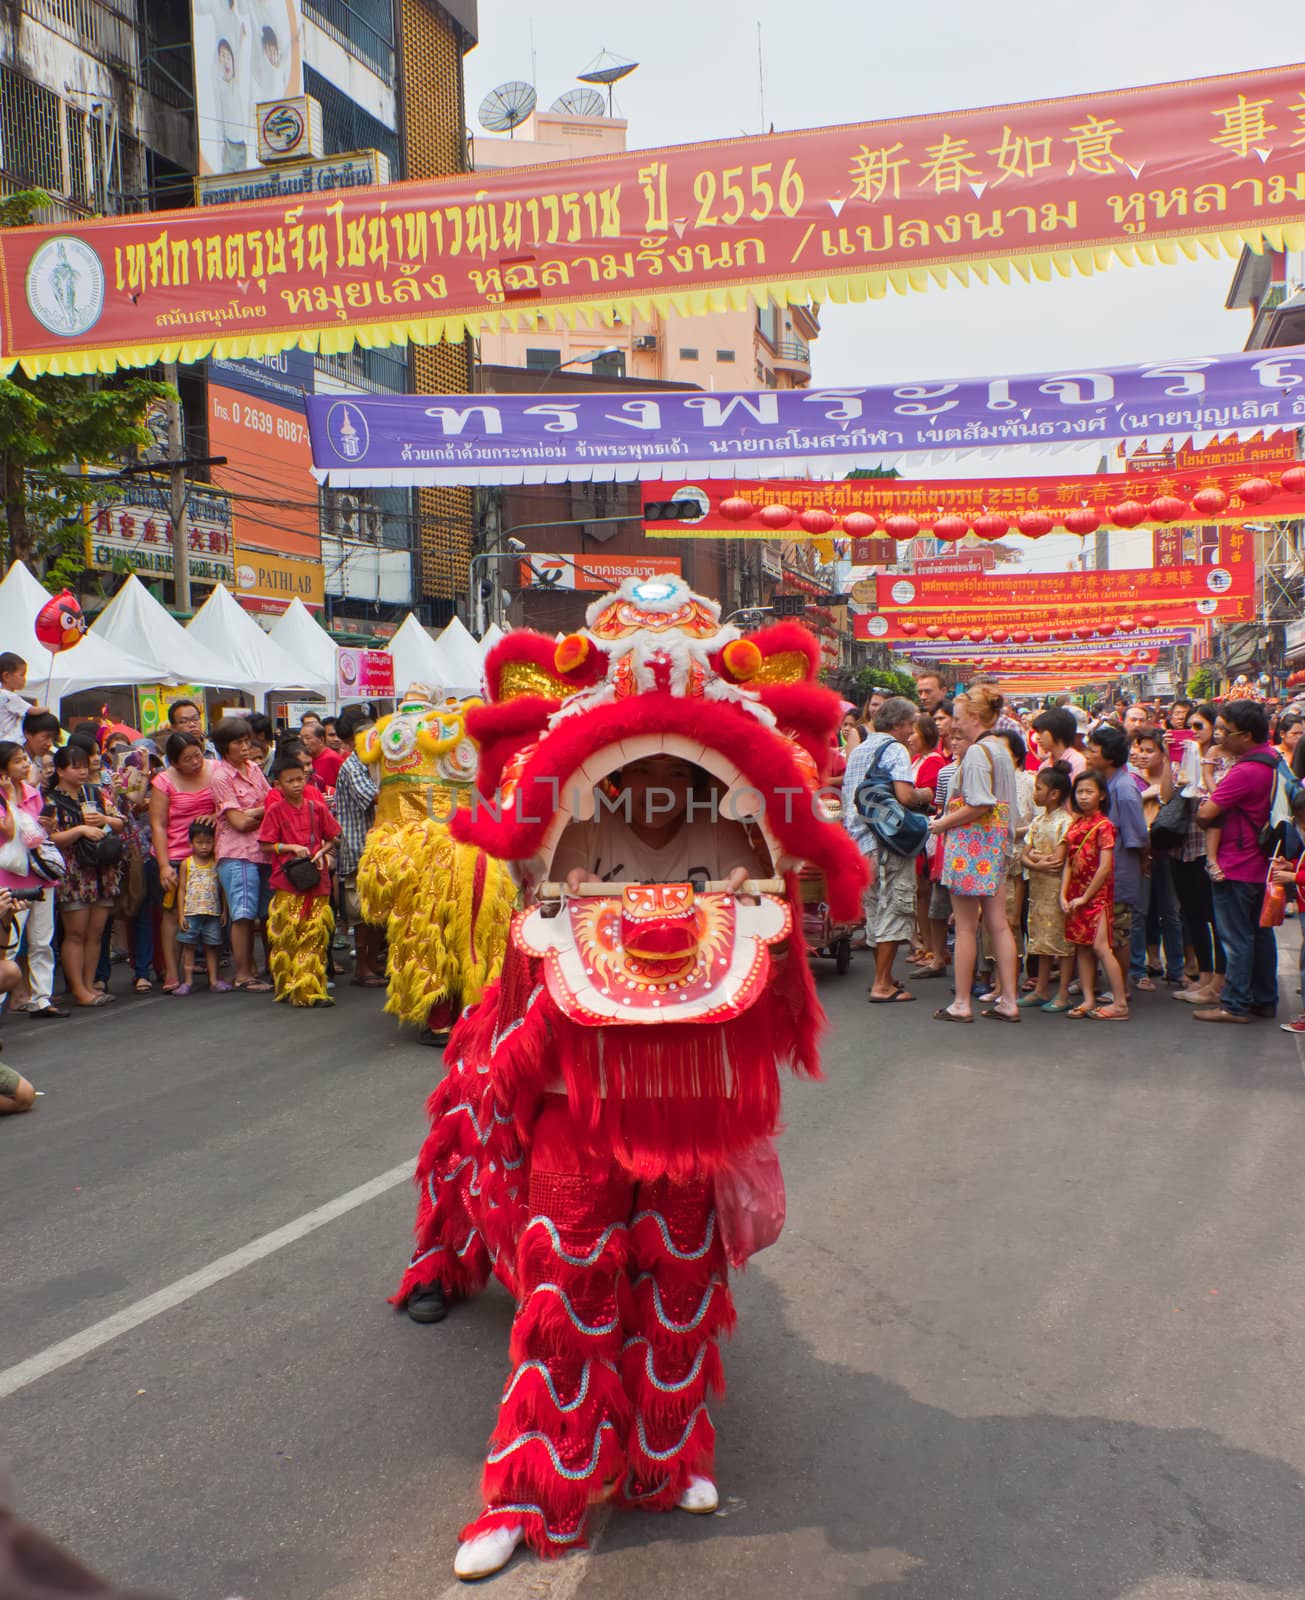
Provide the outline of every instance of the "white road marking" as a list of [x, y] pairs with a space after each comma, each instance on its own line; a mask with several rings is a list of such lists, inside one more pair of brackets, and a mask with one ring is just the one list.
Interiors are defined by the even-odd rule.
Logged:
[[24, 1360], [0, 1374], [0, 1400], [62, 1368], [280, 1250], [412, 1178], [413, 1166], [411, 1159], [320, 1206], [289, 1223], [255, 1239], [143, 1299]]

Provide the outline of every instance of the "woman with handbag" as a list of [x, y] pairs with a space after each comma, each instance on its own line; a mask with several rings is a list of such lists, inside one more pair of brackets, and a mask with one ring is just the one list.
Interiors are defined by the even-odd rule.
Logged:
[[1003, 702], [1002, 694], [987, 685], [976, 685], [954, 702], [954, 721], [968, 745], [950, 790], [946, 812], [929, 823], [930, 831], [942, 835], [944, 852], [942, 883], [950, 892], [956, 931], [954, 952], [955, 992], [952, 1004], [933, 1013], [936, 1020], [972, 1023], [972, 996], [980, 920], [988, 933], [996, 961], [997, 984], [992, 1003], [981, 1014], [989, 1019], [1017, 1023], [1022, 1020], [1018, 1003], [1015, 942], [1006, 918], [1005, 881], [1014, 846], [1017, 786], [1014, 766], [1006, 742], [995, 734], [995, 724]]
[[1201, 801], [1209, 797], [1223, 767], [1214, 739], [1217, 710], [1213, 704], [1202, 704], [1189, 711], [1186, 728], [1193, 736], [1178, 747], [1176, 783], [1187, 804], [1186, 832], [1182, 844], [1171, 854], [1171, 870], [1183, 924], [1185, 946], [1189, 947], [1198, 972], [1185, 988], [1175, 991], [1174, 999], [1202, 1006], [1218, 1004], [1226, 970], [1226, 956], [1215, 925], [1213, 898], [1208, 867], [1209, 835], [1196, 816]]
[[[30, 850], [47, 839], [39, 820], [44, 801], [39, 789], [30, 782], [31, 763], [23, 744], [4, 740], [0, 745], [0, 888], [24, 895], [43, 893], [49, 885], [31, 869]], [[24, 898], [14, 902], [8, 928], [8, 945], [4, 953], [9, 959], [15, 959], [34, 900]], [[21, 992], [12, 1004], [16, 1008], [24, 1003]]]
[[57, 887], [56, 899], [64, 931], [60, 954], [67, 988], [78, 1006], [89, 1007], [111, 1004], [115, 997], [94, 987], [101, 937], [119, 890], [125, 823], [110, 794], [101, 787], [86, 795], [91, 773], [85, 747], [72, 743], [54, 751], [54, 779], [40, 817], [51, 839], [64, 855], [68, 871]]
[[179, 986], [177, 937], [179, 913], [175, 902], [180, 864], [192, 853], [188, 829], [197, 820], [215, 821], [216, 804], [212, 786], [214, 764], [205, 757], [203, 740], [197, 733], [176, 731], [169, 735], [165, 748], [167, 767], [153, 779], [150, 798], [150, 826], [163, 896], [163, 912], [160, 932], [164, 971], [163, 992], [172, 993]]

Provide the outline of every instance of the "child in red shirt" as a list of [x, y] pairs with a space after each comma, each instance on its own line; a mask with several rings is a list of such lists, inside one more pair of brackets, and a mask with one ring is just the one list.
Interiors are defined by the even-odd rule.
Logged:
[[[264, 856], [271, 864], [272, 897], [268, 925], [271, 971], [277, 1001], [288, 1000], [293, 1006], [325, 1006], [333, 1004], [326, 987], [326, 956], [334, 925], [330, 896], [330, 870], [340, 826], [318, 791], [307, 786], [304, 768], [297, 756], [280, 756], [272, 768], [273, 792], [269, 797], [258, 835]], [[315, 882], [307, 868], [294, 865], [305, 861], [318, 869]]]

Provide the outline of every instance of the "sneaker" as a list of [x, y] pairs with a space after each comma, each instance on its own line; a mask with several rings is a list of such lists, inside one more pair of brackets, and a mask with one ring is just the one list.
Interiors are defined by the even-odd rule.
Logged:
[[1297, 1016], [1288, 1022], [1280, 1024], [1281, 1031], [1291, 1034], [1305, 1035], [1305, 1014]]

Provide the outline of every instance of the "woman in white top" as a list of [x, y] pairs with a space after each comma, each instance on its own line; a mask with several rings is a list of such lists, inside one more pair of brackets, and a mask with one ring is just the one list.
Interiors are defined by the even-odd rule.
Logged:
[[943, 882], [951, 894], [956, 931], [954, 961], [956, 990], [952, 1005], [933, 1013], [938, 1020], [972, 1023], [972, 990], [977, 954], [977, 931], [982, 918], [996, 961], [997, 979], [993, 1002], [981, 1014], [994, 1020], [1019, 1023], [1015, 942], [1005, 916], [1005, 877], [1014, 852], [1018, 797], [1016, 774], [1007, 744], [993, 731], [1003, 701], [999, 691], [978, 684], [954, 701], [955, 725], [970, 743], [950, 788], [946, 813], [930, 822], [930, 830], [943, 835]]

